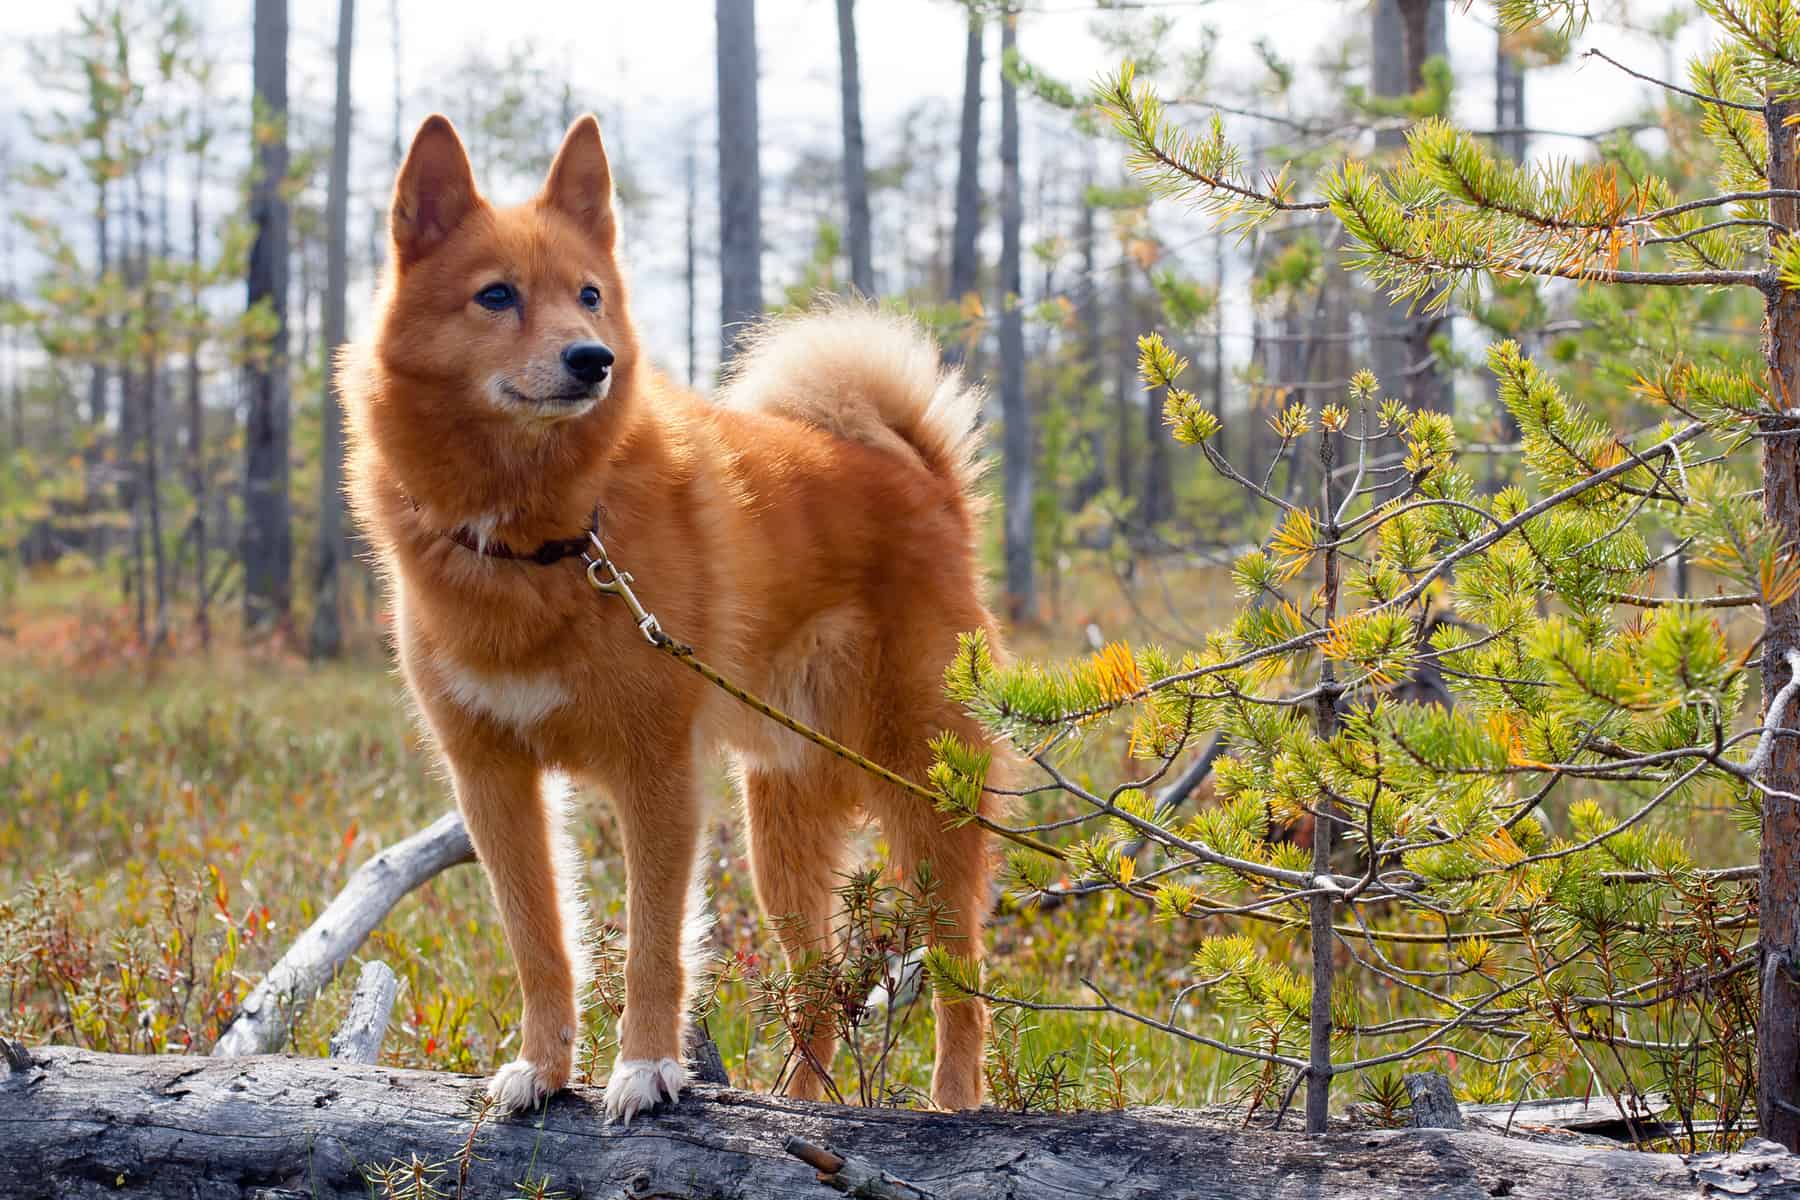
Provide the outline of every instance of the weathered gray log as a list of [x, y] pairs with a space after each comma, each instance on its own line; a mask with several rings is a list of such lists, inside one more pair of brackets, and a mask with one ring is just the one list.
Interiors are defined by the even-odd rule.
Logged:
[[632, 1197], [698, 1198], [830, 1197], [809, 1167], [781, 1151], [790, 1135], [856, 1159], [943, 1200], [1059, 1197], [1212, 1200], [1242, 1197], [1399, 1198], [1696, 1200], [1709, 1195], [1800, 1198], [1800, 1174], [1792, 1157], [1760, 1146], [1745, 1154], [1696, 1158], [1532, 1144], [1485, 1133], [1424, 1130], [1344, 1132], [1315, 1137], [1242, 1128], [1242, 1119], [1218, 1112], [1147, 1109], [1053, 1117], [1003, 1113], [947, 1114], [834, 1107], [697, 1085], [682, 1101], [621, 1128], [602, 1126], [602, 1093], [587, 1086], [556, 1097], [543, 1112], [507, 1119], [479, 1117], [482, 1079], [319, 1060], [275, 1058], [127, 1057], [52, 1047], [15, 1056], [26, 1063], [0, 1076], [0, 1195], [12, 1200], [86, 1200], [119, 1195], [190, 1200], [360, 1200], [370, 1194], [367, 1178], [396, 1163], [437, 1163], [439, 1192], [474, 1200], [515, 1195], [526, 1176], [571, 1198]]
[[450, 812], [423, 831], [383, 850], [358, 868], [339, 895], [287, 951], [243, 1003], [242, 1009], [217, 1042], [212, 1053], [221, 1057], [274, 1052], [285, 1043], [294, 1018], [317, 995], [400, 899], [419, 885], [451, 866], [474, 860], [474, 851], [459, 813]]
[[1464, 1128], [1462, 1114], [1447, 1077], [1437, 1072], [1418, 1072], [1404, 1075], [1403, 1083], [1411, 1099], [1410, 1125], [1415, 1128], [1460, 1130]]
[[398, 981], [393, 971], [382, 960], [370, 960], [364, 963], [345, 1019], [329, 1041], [332, 1059], [362, 1063], [377, 1063], [398, 990]]

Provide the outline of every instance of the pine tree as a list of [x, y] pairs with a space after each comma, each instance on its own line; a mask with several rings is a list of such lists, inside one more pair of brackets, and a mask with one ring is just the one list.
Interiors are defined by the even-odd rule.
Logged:
[[[1718, 160], [1715, 192], [1681, 200], [1671, 179], [1613, 158], [1522, 164], [1439, 116], [1414, 117], [1393, 162], [1347, 157], [1304, 184], [1297, 169], [1252, 170], [1217, 116], [1189, 129], [1129, 62], [1096, 88], [1141, 183], [1241, 234], [1275, 219], [1331, 219], [1358, 274], [1419, 316], [1491, 303], [1524, 280], [1572, 280], [1589, 312], [1624, 303], [1683, 332], [1720, 291], [1762, 298], [1767, 334], [1763, 353], [1646, 332], [1573, 393], [1513, 339], [1494, 343], [1485, 359], [1500, 403], [1520, 430], [1523, 481], [1484, 495], [1465, 461], [1470, 448], [1450, 414], [1364, 369], [1324, 403], [1290, 400], [1271, 420], [1277, 462], [1253, 476], [1219, 451], [1220, 413], [1190, 388], [1188, 360], [1156, 329], [1138, 339], [1140, 376], [1160, 401], [1166, 433], [1248, 497], [1270, 523], [1232, 570], [1242, 606], [1228, 626], [1185, 648], [1113, 645], [1072, 664], [1000, 663], [980, 636], [967, 636], [947, 676], [950, 693], [1036, 765], [1042, 819], [1085, 818], [1060, 850], [1077, 881], [1057, 884], [1053, 862], [1022, 849], [1012, 859], [1018, 897], [1125, 893], [1151, 905], [1161, 920], [1213, 922], [1182, 994], [1206, 993], [1242, 1018], [1251, 1037], [1230, 1042], [1114, 1002], [1098, 982], [1086, 1011], [1139, 1022], [1246, 1060], [1249, 1099], [1283, 1108], [1305, 1082], [1307, 1128], [1323, 1130], [1333, 1079], [1454, 1052], [1464, 1093], [1498, 1099], [1567, 1076], [1635, 1113], [1651, 1089], [1674, 1096], [1685, 1145], [1736, 1138], [1751, 1120], [1786, 1145], [1800, 1140], [1800, 994], [1783, 982], [1800, 956], [1800, 744], [1783, 733], [1800, 680], [1800, 448], [1785, 398], [1800, 387], [1800, 245], [1792, 97], [1800, 97], [1800, 29], [1786, 0], [1704, 0], [1720, 42], [1692, 67], [1692, 98]], [[1071, 747], [1101, 727], [1124, 726], [1142, 770], [1107, 787], [1064, 770]], [[1762, 830], [1761, 864], [1702, 864], [1687, 835], [1717, 807]], [[1154, 789], [1213, 730], [1224, 738], [1208, 807], [1186, 815]], [[945, 743], [935, 776], [949, 813], [966, 813], [985, 782], [986, 758]], [[930, 960], [938, 986], [1025, 1009], [1043, 1005], [942, 952]], [[1674, 541], [1711, 575], [1710, 591], [1676, 592], [1656, 584]], [[1510, 28], [1579, 20], [1581, 6], [1511, 0], [1500, 7]], [[1309, 486], [1274, 490], [1275, 468], [1305, 461]], [[1722, 617], [1762, 619], [1757, 643], [1730, 638]]]

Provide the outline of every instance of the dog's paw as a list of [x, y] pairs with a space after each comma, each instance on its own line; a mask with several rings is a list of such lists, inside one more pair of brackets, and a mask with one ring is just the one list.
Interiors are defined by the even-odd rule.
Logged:
[[688, 1080], [685, 1066], [678, 1059], [666, 1057], [658, 1061], [646, 1059], [621, 1059], [616, 1061], [607, 1085], [605, 1096], [605, 1113], [608, 1124], [617, 1121], [627, 1126], [635, 1115], [651, 1110], [662, 1100], [675, 1101]]
[[563, 1086], [564, 1080], [524, 1059], [517, 1059], [501, 1067], [489, 1082], [487, 1089], [488, 1094], [500, 1109], [507, 1112], [518, 1112], [534, 1108]]

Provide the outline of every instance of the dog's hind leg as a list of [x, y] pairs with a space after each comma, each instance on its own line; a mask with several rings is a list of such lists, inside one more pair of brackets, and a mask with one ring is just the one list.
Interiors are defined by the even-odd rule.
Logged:
[[[980, 959], [983, 952], [983, 930], [992, 899], [992, 865], [983, 830], [973, 823], [952, 829], [927, 800], [878, 783], [869, 791], [869, 802], [888, 841], [894, 873], [910, 884], [917, 884], [923, 864], [928, 864], [937, 899], [947, 910], [948, 928], [933, 926], [927, 940], [963, 957]], [[931, 1098], [936, 1107], [954, 1112], [978, 1107], [982, 1098], [987, 1012], [985, 1002], [976, 998], [956, 1000], [935, 1000], [935, 1048]], [[896, 736], [890, 747], [890, 763], [899, 773], [916, 780], [926, 779], [931, 765], [930, 737], [946, 727], [974, 745], [986, 740], [965, 714], [944, 708], [939, 699], [935, 720], [918, 729], [915, 737]]]
[[[836, 762], [809, 755], [807, 769], [766, 771], [746, 766], [741, 774], [751, 863], [757, 897], [768, 921], [774, 925], [791, 969], [800, 969], [809, 956], [829, 951], [850, 808], [851, 785]], [[784, 1094], [806, 1099], [819, 1099], [826, 1091], [838, 1036], [818, 997], [797, 996], [793, 1016], [796, 1044], [788, 1065]]]
[[517, 971], [524, 1003], [519, 1057], [496, 1072], [488, 1091], [502, 1108], [510, 1111], [532, 1107], [568, 1082], [578, 1026], [577, 969], [571, 955], [572, 930], [568, 930], [557, 864], [557, 832], [552, 825], [562, 816], [553, 807], [540, 769], [525, 757], [446, 739], [444, 744], [460, 810], [491, 885]]

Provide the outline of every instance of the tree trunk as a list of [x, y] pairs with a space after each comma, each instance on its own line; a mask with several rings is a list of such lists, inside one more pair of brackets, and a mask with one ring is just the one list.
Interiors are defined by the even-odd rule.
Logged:
[[[1319, 1135], [1328, 1131], [1331, 1082], [1334, 1073], [1331, 1054], [1332, 1013], [1331, 1008], [1335, 968], [1335, 893], [1321, 887], [1309, 898], [1311, 977], [1309, 1024], [1309, 1063], [1306, 1074], [1306, 1132]], [[1322, 430], [1319, 437], [1321, 508], [1326, 533], [1321, 594], [1327, 627], [1336, 619], [1339, 582], [1337, 503], [1333, 474], [1338, 435]], [[1330, 876], [1333, 836], [1338, 815], [1329, 791], [1321, 790], [1312, 832], [1312, 869], [1314, 876]], [[1329, 742], [1337, 730], [1337, 703], [1343, 691], [1335, 680], [1335, 666], [1331, 657], [1322, 657], [1315, 712], [1315, 733], [1321, 743]]]
[[[1448, 318], [1414, 315], [1409, 301], [1390, 303], [1378, 296], [1372, 300], [1372, 364], [1386, 393], [1404, 398], [1413, 408], [1450, 412], [1452, 405], [1448, 376], [1434, 363], [1427, 367], [1433, 335], [1450, 333]], [[1447, 54], [1445, 0], [1378, 0], [1374, 8], [1373, 51], [1373, 93], [1380, 96], [1405, 96], [1419, 89], [1423, 83], [1422, 67], [1427, 58]], [[1377, 145], [1392, 148], [1404, 145], [1405, 131], [1396, 129], [1378, 132]]]
[[847, 243], [853, 288], [860, 295], [872, 297], [875, 293], [873, 276], [871, 219], [862, 120], [860, 79], [854, 19], [854, 0], [836, 0], [840, 63], [845, 185], [847, 206]]
[[404, 138], [404, 118], [405, 92], [403, 85], [401, 28], [399, 8], [401, 0], [389, 0], [389, 25], [393, 88], [393, 103], [391, 145], [391, 162], [397, 173], [403, 162], [406, 144]]
[[720, 202], [721, 367], [730, 360], [743, 327], [763, 312], [762, 289], [757, 63], [754, 0], [716, 0], [719, 182]]
[[1230, 437], [1230, 427], [1225, 418], [1225, 396], [1226, 362], [1224, 331], [1227, 306], [1224, 300], [1226, 273], [1225, 238], [1217, 234], [1213, 239], [1215, 298], [1213, 310], [1211, 391], [1212, 395], [1211, 411], [1219, 420], [1218, 430], [1213, 439], [1215, 449], [1221, 457], [1229, 459], [1234, 440]]
[[[1525, 132], [1525, 81], [1523, 64], [1511, 48], [1509, 36], [1502, 30], [1496, 36], [1495, 81], [1495, 141], [1497, 149], [1514, 163], [1523, 163], [1527, 144]], [[1521, 430], [1511, 411], [1498, 401], [1498, 380], [1490, 377], [1486, 388], [1495, 410], [1497, 423], [1496, 440], [1502, 443], [1511, 443], [1520, 440]], [[1490, 455], [1488, 461], [1488, 483], [1490, 490], [1497, 491], [1504, 485], [1504, 464], [1500, 455]]]
[[205, 428], [200, 357], [206, 318], [202, 304], [201, 266], [203, 255], [203, 196], [206, 180], [206, 147], [210, 136], [203, 114], [195, 140], [195, 169], [190, 204], [190, 268], [194, 277], [191, 285], [186, 374], [187, 432], [187, 460], [190, 492], [194, 507], [192, 522], [194, 555], [195, 625], [202, 648], [210, 644], [210, 616], [208, 576], [208, 474], [205, 456]]
[[1135, 304], [1133, 284], [1135, 267], [1131, 254], [1129, 230], [1119, 228], [1120, 249], [1117, 290], [1113, 307], [1117, 342], [1114, 354], [1115, 376], [1114, 401], [1114, 483], [1121, 499], [1132, 496], [1135, 477], [1133, 447], [1134, 407], [1140, 392], [1138, 381], [1137, 329], [1134, 318]]
[[1091, 166], [1084, 176], [1078, 196], [1080, 211], [1077, 239], [1081, 261], [1076, 342], [1080, 359], [1075, 368], [1079, 382], [1073, 405], [1078, 433], [1092, 456], [1086, 476], [1077, 482], [1069, 503], [1071, 511], [1080, 511], [1104, 488], [1106, 476], [1105, 449], [1102, 434], [1094, 419], [1095, 393], [1101, 386], [1101, 371], [1106, 359], [1106, 345], [1100, 307], [1098, 254], [1097, 213], [1091, 199], [1093, 176]]
[[691, 387], [697, 386], [697, 183], [697, 167], [695, 151], [690, 145], [685, 165], [686, 202], [684, 235], [685, 267], [687, 384]]
[[352, 113], [351, 100], [351, 65], [354, 35], [354, 0], [340, 0], [336, 57], [336, 97], [326, 216], [326, 289], [323, 301], [324, 382], [317, 559], [309, 653], [314, 659], [337, 657], [342, 648], [341, 572], [351, 553], [344, 531], [342, 398], [334, 360], [338, 347], [347, 340], [346, 318], [349, 166]]
[[289, 492], [289, 389], [287, 343], [288, 207], [280, 189], [287, 173], [287, 0], [255, 0], [253, 39], [253, 150], [257, 165], [249, 212], [255, 235], [248, 267], [248, 307], [267, 306], [275, 324], [266, 350], [250, 370], [247, 382], [244, 524], [242, 543], [244, 610], [247, 632], [257, 632], [286, 619], [290, 611], [292, 538]]
[[568, 1197], [724, 1200], [728, 1197], [829, 1197], [834, 1193], [797, 1154], [818, 1160], [817, 1146], [905, 1184], [853, 1184], [841, 1169], [833, 1186], [860, 1196], [980, 1200], [1005, 1197], [1178, 1198], [1200, 1200], [1279, 1195], [1404, 1200], [1500, 1196], [1652, 1200], [1794, 1196], [1800, 1188], [1800, 1162], [1759, 1142], [1734, 1155], [1679, 1156], [1514, 1140], [1480, 1131], [1366, 1130], [1311, 1137], [1244, 1127], [1241, 1114], [1161, 1108], [1048, 1116], [998, 1112], [945, 1113], [817, 1105], [702, 1084], [627, 1128], [603, 1126], [601, 1089], [581, 1086], [557, 1095], [539, 1114], [481, 1115], [482, 1079], [324, 1059], [122, 1056], [58, 1047], [27, 1050], [0, 1043], [0, 1193], [21, 1200], [99, 1200], [123, 1194], [162, 1200], [364, 1200], [371, 1195], [412, 1194], [410, 1165], [432, 1163], [433, 1194], [478, 1200], [551, 1192]]
[[1497, 35], [1495, 69], [1496, 91], [1495, 116], [1495, 142], [1500, 152], [1515, 163], [1523, 162], [1526, 155], [1524, 66], [1512, 49], [1508, 35], [1502, 32]]
[[[150, 282], [148, 212], [140, 206], [140, 237], [141, 243], [146, 352], [144, 356], [143, 405], [144, 485], [153, 605], [149, 645], [154, 652], [166, 646], [168, 630], [167, 615], [168, 585], [166, 556], [164, 552], [161, 495], [162, 428], [160, 418], [161, 395], [165, 385], [163, 367], [164, 310], [159, 309], [155, 288]], [[168, 187], [165, 157], [160, 201], [161, 211], [160, 256], [166, 261], [169, 256], [167, 211]]]
[[[1001, 85], [1002, 247], [999, 326], [1003, 436], [1004, 549], [1008, 614], [1014, 623], [1030, 619], [1034, 611], [1033, 443], [1030, 414], [1024, 383], [1021, 240], [1022, 200], [1019, 160], [1020, 135], [1016, 87], [1003, 73]], [[1007, 12], [1002, 23], [1003, 58], [1016, 42], [1016, 13]]]
[[[965, 76], [959, 132], [959, 157], [948, 291], [951, 301], [960, 304], [964, 297], [977, 290], [979, 277], [978, 238], [980, 223], [980, 138], [984, 24], [978, 10], [970, 7], [965, 55]], [[946, 361], [961, 363], [965, 358], [969, 339], [965, 333], [946, 346]]]
[[[1800, 1148], [1800, 797], [1800, 736], [1775, 736], [1762, 776], [1761, 867], [1759, 893], [1762, 994], [1758, 1033], [1758, 1114], [1763, 1135], [1792, 1149]], [[1800, 438], [1792, 437], [1792, 417], [1770, 418], [1762, 440], [1764, 517], [1788, 546], [1800, 543]], [[1793, 729], [1800, 721], [1793, 713], [1768, 711], [1769, 703], [1789, 679], [1800, 651], [1800, 597], [1791, 597], [1766, 611], [1761, 671], [1765, 726]], [[1800, 395], [1800, 291], [1774, 286], [1766, 301], [1765, 349], [1774, 396]], [[1792, 118], [1800, 111], [1800, 102], [1779, 102], [1771, 95], [1765, 111], [1769, 140], [1768, 184], [1771, 189], [1800, 189]], [[1769, 200], [1769, 218], [1786, 232], [1770, 231], [1771, 244], [1800, 227], [1800, 204], [1788, 197]]]
[[[98, 263], [98, 278], [103, 284], [110, 269], [109, 188], [103, 180], [98, 186], [97, 206], [95, 212], [95, 227]], [[89, 424], [97, 431], [103, 427], [106, 415], [108, 371], [103, 357], [94, 364], [89, 380]], [[110, 322], [102, 315], [99, 319], [101, 344], [109, 342]]]
[[[1142, 417], [1145, 447], [1142, 494], [1139, 510], [1147, 534], [1157, 523], [1167, 520], [1172, 513], [1172, 470], [1169, 435], [1163, 427], [1161, 409], [1155, 402], [1143, 404]], [[1139, 323], [1144, 327], [1154, 326], [1155, 317], [1147, 314], [1150, 320]]]

